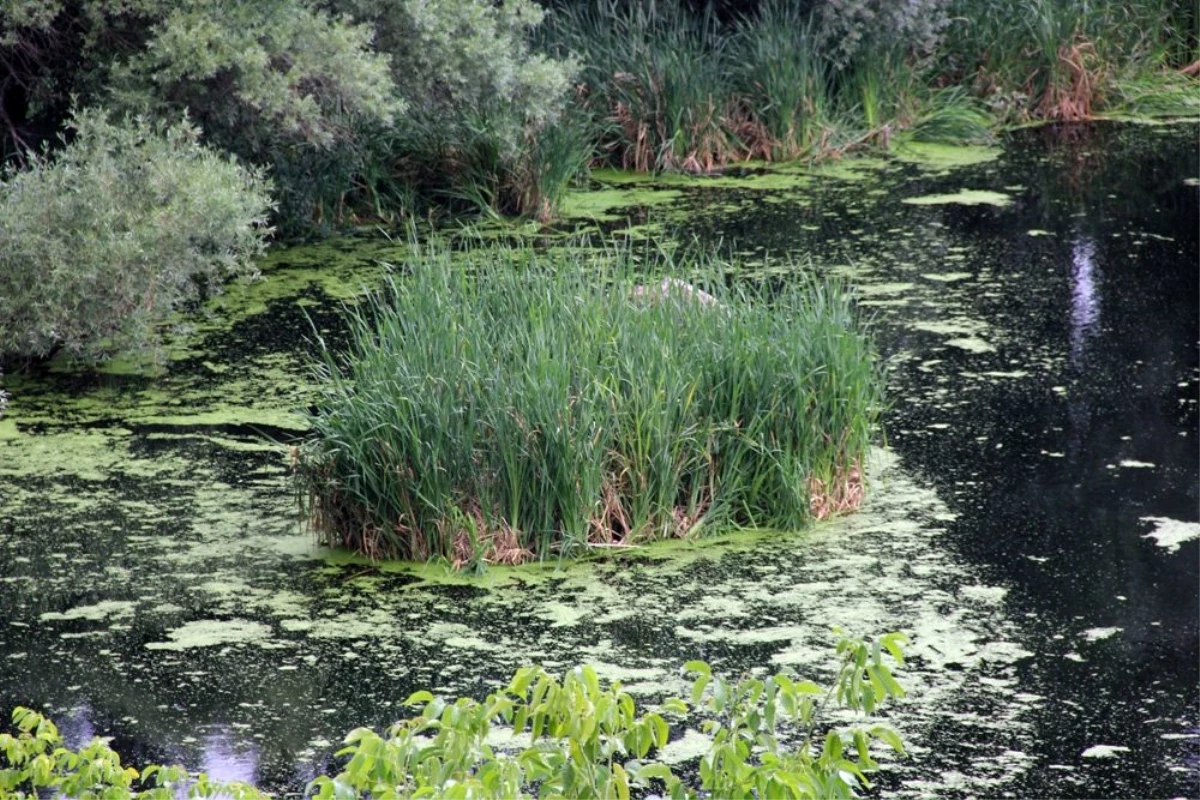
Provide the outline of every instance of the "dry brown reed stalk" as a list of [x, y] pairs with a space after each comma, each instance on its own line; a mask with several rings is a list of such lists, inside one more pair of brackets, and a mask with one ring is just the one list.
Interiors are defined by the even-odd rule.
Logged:
[[1103, 82], [1103, 69], [1098, 63], [1095, 46], [1086, 40], [1078, 39], [1069, 45], [1065, 44], [1058, 50], [1058, 61], [1066, 73], [1066, 80], [1050, 80], [1037, 108], [1038, 117], [1067, 121], [1078, 121], [1091, 119], [1094, 104], [1099, 100], [1100, 88]]
[[740, 152], [736, 153], [742, 160], [759, 159], [772, 162], [776, 153], [787, 152], [787, 145], [772, 138], [765, 125], [743, 104], [739, 104], [727, 117], [726, 126], [732, 135], [740, 145]]
[[534, 553], [522, 545], [516, 531], [506, 524], [502, 524], [499, 528], [491, 529], [486, 536], [486, 544], [484, 552], [484, 559], [488, 564], [509, 565], [518, 565], [528, 561], [534, 557]]
[[839, 466], [830, 480], [827, 482], [815, 476], [810, 477], [808, 487], [810, 499], [810, 509], [813, 517], [818, 521], [857, 510], [866, 495], [861, 462], [856, 461], [851, 464]]
[[672, 538], [686, 538], [708, 511], [710, 505], [709, 498], [703, 497], [694, 509], [690, 509], [684, 506], [675, 506], [672, 511], [672, 517], [674, 524], [671, 534]]
[[[533, 559], [534, 553], [522, 545], [518, 533], [504, 522], [497, 527], [488, 527], [482, 512], [477, 507], [463, 511], [462, 515], [456, 517], [456, 529], [448, 540], [452, 542], [450, 560], [454, 570], [460, 570], [474, 562], [479, 558], [489, 565], [518, 565]], [[439, 525], [439, 537], [445, 534], [444, 525], [451, 524], [443, 520]], [[473, 537], [469, 526], [477, 533]]]
[[618, 101], [613, 112], [613, 120], [623, 129], [625, 142], [631, 143], [622, 148], [621, 155], [622, 168], [642, 172], [650, 172], [654, 164], [654, 155], [650, 140], [649, 127], [645, 121], [635, 119], [630, 109], [624, 102]]
[[630, 521], [617, 487], [620, 478], [613, 477], [604, 481], [601, 490], [601, 498], [598, 512], [589, 519], [587, 539], [589, 546], [616, 546], [626, 544], [623, 540], [630, 528]]
[[382, 544], [382, 536], [380, 530], [375, 526], [368, 523], [360, 528], [354, 548], [360, 554], [372, 561], [380, 560], [384, 555], [384, 548]]

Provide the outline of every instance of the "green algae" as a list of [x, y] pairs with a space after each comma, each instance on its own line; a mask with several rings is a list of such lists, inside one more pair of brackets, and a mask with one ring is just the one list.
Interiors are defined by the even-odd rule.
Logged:
[[885, 158], [866, 156], [856, 156], [839, 159], [829, 159], [813, 163], [798, 162], [794, 164], [786, 164], [776, 168], [781, 172], [798, 174], [820, 179], [856, 184], [877, 181], [880, 174], [892, 168], [892, 164]]
[[145, 647], [150, 650], [174, 650], [179, 651], [197, 648], [265, 643], [270, 633], [269, 628], [258, 622], [242, 619], [230, 620], [200, 620], [188, 623], [168, 632], [169, 641], [147, 642]]
[[75, 607], [63, 612], [46, 612], [40, 615], [39, 619], [45, 622], [50, 621], [84, 620], [97, 621], [113, 618], [124, 618], [132, 616], [136, 604], [130, 601], [106, 600], [92, 605]]
[[998, 207], [1006, 207], [1012, 203], [1011, 196], [996, 191], [969, 189], [962, 189], [956, 193], [936, 194], [906, 198], [901, 202], [912, 205], [941, 205], [950, 204], [973, 205], [990, 205]]
[[963, 272], [951, 272], [947, 273], [928, 273], [920, 275], [923, 279], [942, 283], [951, 283], [969, 279], [974, 277], [973, 273]]
[[560, 213], [565, 218], [584, 218], [596, 221], [616, 221], [624, 218], [623, 210], [657, 206], [673, 203], [681, 198], [681, 192], [669, 189], [658, 189], [638, 188], [628, 189], [574, 190], [567, 193], [562, 202]]
[[883, 295], [900, 294], [908, 292], [915, 288], [915, 284], [908, 282], [891, 282], [887, 283], [862, 283], [856, 286], [856, 290], [857, 294], [868, 297], [872, 297], [878, 295]]
[[996, 347], [979, 337], [959, 337], [945, 340], [945, 344], [972, 353], [987, 353], [996, 351]]
[[1148, 522], [1154, 524], [1154, 529], [1142, 537], [1151, 540], [1158, 546], [1170, 553], [1178, 551], [1181, 545], [1189, 541], [1200, 539], [1200, 522], [1187, 522], [1165, 517], [1148, 516], [1140, 518], [1142, 522]]
[[649, 173], [623, 172], [611, 170], [597, 170], [592, 173], [593, 180], [603, 185], [616, 186], [663, 187], [697, 189], [725, 189], [730, 188], [760, 192], [765, 191], [787, 191], [809, 187], [812, 183], [811, 176], [804, 167], [776, 166], [754, 162], [739, 165], [714, 174], [694, 174], [677, 172]]
[[914, 164], [924, 169], [944, 174], [958, 168], [978, 165], [997, 161], [1003, 153], [1002, 148], [982, 145], [956, 145], [911, 141], [901, 142], [892, 152], [893, 157], [902, 162]]

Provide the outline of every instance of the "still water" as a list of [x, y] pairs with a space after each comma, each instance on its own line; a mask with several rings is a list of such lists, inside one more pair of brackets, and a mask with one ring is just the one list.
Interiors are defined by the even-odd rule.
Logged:
[[[383, 725], [403, 712], [397, 703], [416, 687], [479, 695], [523, 662], [562, 668], [585, 660], [649, 700], [679, 689], [682, 661], [702, 656], [727, 671], [784, 666], [827, 679], [830, 624], [872, 635], [894, 629], [910, 633], [909, 698], [888, 713], [910, 745], [912, 758], [889, 765], [879, 784], [884, 796], [1195, 796], [1200, 793], [1200, 518], [1197, 126], [1048, 127], [1016, 134], [1000, 149], [910, 150], [888, 160], [660, 183], [601, 174], [562, 229], [600, 227], [608, 238], [713, 244], [736, 255], [746, 279], [782, 280], [801, 268], [841, 276], [854, 287], [889, 367], [891, 406], [872, 470], [872, 497], [860, 514], [805, 532], [672, 547], [618, 561], [506, 571], [471, 580], [354, 562], [316, 549], [296, 518], [285, 445], [303, 432], [292, 411], [308, 403], [306, 312], [329, 336], [339, 336], [339, 304], [407, 251], [383, 239], [347, 239], [274, 253], [259, 284], [229, 292], [167, 340], [157, 374], [121, 363], [101, 374], [62, 369], [6, 378], [13, 400], [0, 430], [0, 710], [18, 703], [49, 709], [73, 744], [101, 734], [137, 761], [171, 761], [284, 791], [297, 790], [329, 761], [340, 735], [357, 725]], [[693, 735], [670, 746], [667, 758], [687, 759]]]

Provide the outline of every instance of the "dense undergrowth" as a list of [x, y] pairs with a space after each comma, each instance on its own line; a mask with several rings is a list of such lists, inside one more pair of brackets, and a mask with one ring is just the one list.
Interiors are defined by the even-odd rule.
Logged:
[[[641, 265], [635, 252], [574, 253], [563, 258], [482, 247], [459, 255], [436, 249], [414, 255], [404, 272], [353, 315], [353, 345], [347, 354], [325, 351], [310, 440], [296, 452], [298, 486], [308, 517], [321, 539], [376, 557], [449, 560], [459, 567], [578, 555], [590, 549], [626, 546], [735, 526], [795, 529], [816, 518], [855, 507], [862, 495], [861, 463], [881, 406], [881, 382], [871, 346], [855, 325], [849, 300], [838, 286], [799, 277], [783, 287], [724, 285], [725, 264], [709, 256]], [[703, 288], [663, 275], [666, 270], [683, 275]]]
[[1081, 120], [1101, 114], [1197, 114], [1196, 74], [1200, 71], [1196, 4], [1174, 0], [1023, 0], [1017, 4], [969, 0], [713, 0], [542, 0], [427, 2], [420, 0], [280, 0], [187, 5], [147, 0], [133, 9], [100, 0], [20, 0], [0, 13], [0, 155], [19, 164], [69, 118], [71, 105], [105, 105], [119, 114], [145, 114], [175, 122], [185, 112], [202, 127], [209, 144], [270, 169], [275, 181], [281, 231], [312, 233], [346, 222], [387, 219], [443, 208], [551, 218], [565, 187], [592, 163], [639, 169], [711, 170], [731, 161], [835, 156], [861, 146], [887, 148], [896, 134], [957, 141], [982, 137], [1002, 125], [1036, 120]]
[[[641, 710], [619, 682], [604, 687], [592, 667], [578, 666], [558, 678], [535, 666], [519, 669], [508, 684], [480, 701], [468, 697], [449, 702], [423, 690], [411, 695], [404, 704], [419, 711], [381, 734], [363, 727], [350, 732], [339, 754], [343, 768], [336, 774], [319, 776], [308, 785], [306, 796], [352, 800], [360, 798], [564, 798], [628, 800], [631, 796], [655, 790], [675, 800], [703, 797], [792, 800], [856, 797], [871, 786], [868, 775], [880, 769], [872, 748], [905, 753], [899, 736], [890, 726], [868, 720], [884, 703], [906, 694], [888, 663], [903, 664], [902, 635], [890, 633], [876, 640], [853, 640], [837, 632], [838, 673], [828, 688], [784, 672], [762, 677], [723, 678], [702, 661], [688, 662], [682, 670], [693, 679], [689, 699], [669, 698], [651, 710]], [[170, 800], [184, 795], [258, 800], [269, 796], [248, 784], [220, 784], [177, 767], [127, 767], [103, 739], [94, 739], [77, 752], [65, 747], [54, 723], [34, 711], [18, 707], [13, 715], [16, 734], [0, 733], [0, 798], [37, 798], [42, 791], [75, 798]], [[685, 723], [689, 714], [701, 717], [700, 729], [710, 742], [694, 773], [684, 778], [660, 759], [672, 726]], [[833, 707], [854, 715], [852, 724], [831, 727], [828, 716]]]
[[[161, 131], [195, 126], [204, 145], [247, 164], [255, 180], [221, 187], [213, 214], [171, 220], [175, 235], [142, 235], [143, 224], [94, 222], [80, 238], [68, 222], [0, 228], [0, 252], [25, 254], [12, 270], [18, 277], [82, 243], [95, 255], [85, 264], [56, 265], [36, 318], [0, 311], [0, 356], [42, 354], [63, 346], [81, 355], [101, 355], [126, 344], [154, 340], [144, 334], [176, 301], [196, 294], [172, 267], [153, 272], [145, 264], [173, 264], [180, 240], [207, 240], [207, 221], [237, 218], [230, 210], [262, 208], [263, 175], [270, 177], [274, 228], [285, 236], [316, 236], [347, 225], [475, 213], [553, 220], [569, 187], [586, 178], [590, 166], [711, 172], [733, 162], [831, 158], [856, 150], [888, 150], [900, 138], [954, 143], [986, 139], [1002, 126], [1040, 120], [1076, 121], [1104, 115], [1171, 116], [1200, 114], [1196, 4], [1174, 0], [1025, 0], [1017, 4], [973, 0], [716, 0], [711, 4], [666, 0], [505, 0], [332, 0], [208, 3], [17, 0], [0, 9], [0, 199], [6, 218], [32, 220], [48, 208], [81, 208], [81, 220], [127, 207], [162, 229], [149, 210], [164, 204], [147, 146], [72, 153], [72, 119], [106, 120], [120, 136], [141, 136], [129, 121]], [[91, 177], [105, 170], [126, 175], [117, 207], [88, 196]], [[214, 191], [210, 175], [181, 173], [173, 201]], [[137, 325], [92, 326], [89, 308], [104, 320], [135, 320]], [[55, 175], [39, 192], [27, 188]]]
[[1103, 113], [1196, 114], [1200, 109], [1196, 84], [1173, 70], [1196, 59], [1194, 11], [1166, 1], [1079, 4], [1062, 0], [1029, 0], [1016, 6], [965, 0], [889, 4], [869, 1], [806, 4], [769, 0], [720, 20], [715, 12], [696, 13], [673, 3], [595, 1], [588, 3], [561, 3], [540, 32], [544, 47], [557, 54], [574, 54], [582, 66], [575, 103], [590, 114], [598, 161], [628, 169], [707, 171], [744, 159], [784, 160], [835, 156], [864, 145], [887, 150], [896, 135], [936, 141], [965, 141], [988, 138], [999, 126], [1036, 120], [1084, 120]]

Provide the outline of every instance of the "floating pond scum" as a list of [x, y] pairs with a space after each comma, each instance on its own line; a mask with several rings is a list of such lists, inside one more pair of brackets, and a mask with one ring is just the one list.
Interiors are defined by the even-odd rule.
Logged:
[[[155, 375], [134, 368], [108, 375], [69, 370], [4, 378], [12, 398], [0, 435], [0, 715], [21, 704], [50, 712], [73, 747], [102, 734], [132, 763], [175, 762], [287, 793], [328, 768], [345, 732], [361, 724], [380, 729], [406, 713], [399, 705], [414, 690], [481, 697], [521, 665], [539, 663], [556, 672], [584, 661], [649, 703], [685, 688], [679, 665], [701, 657], [728, 676], [791, 667], [825, 683], [830, 624], [866, 634], [906, 631], [905, 699], [888, 712], [912, 757], [883, 763], [878, 795], [889, 798], [1197, 796], [1200, 684], [1198, 366], [1197, 126], [1155, 128], [1102, 126], [1022, 131], [994, 158], [934, 170], [904, 163], [821, 177], [792, 191], [670, 185], [679, 198], [617, 215], [662, 228], [661, 236], [718, 249], [739, 266], [736, 278], [772, 286], [787, 280], [792, 263], [851, 284], [888, 373], [887, 448], [874, 448], [865, 465], [869, 491], [860, 511], [798, 531], [673, 540], [583, 560], [490, 566], [481, 577], [436, 564], [378, 562], [317, 546], [298, 518], [288, 449], [307, 433], [303, 413], [317, 398], [308, 316], [335, 353], [351, 342], [341, 303], [383, 283], [383, 262], [404, 264], [408, 245], [362, 238], [276, 252], [262, 282], [224, 294], [218, 312], [181, 318]], [[901, 198], [955, 194], [965, 187], [1005, 193], [1010, 205], [910, 205]], [[706, 744], [695, 721], [674, 728], [665, 755], [686, 760]]]

